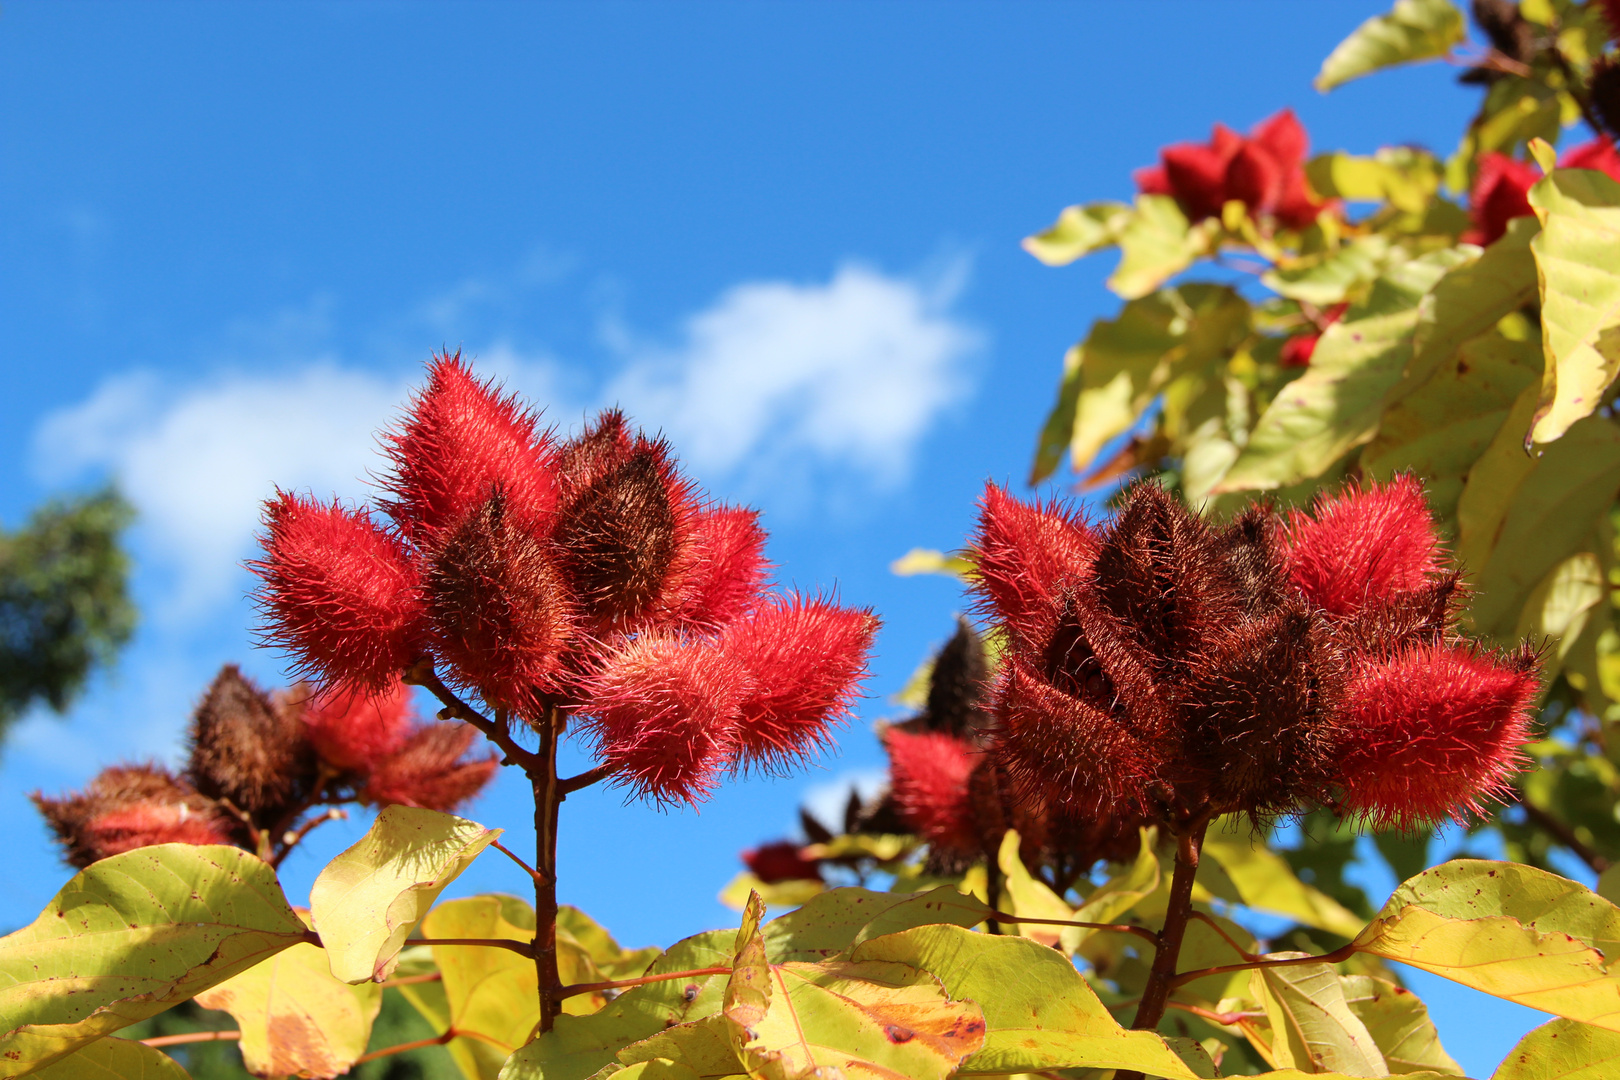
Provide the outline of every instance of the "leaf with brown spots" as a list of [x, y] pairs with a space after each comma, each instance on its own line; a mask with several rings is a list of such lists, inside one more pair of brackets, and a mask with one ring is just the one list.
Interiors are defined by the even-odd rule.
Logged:
[[1532, 1030], [1510, 1052], [1493, 1075], [1492, 1080], [1604, 1080], [1620, 1073], [1620, 1034], [1565, 1019], [1555, 1019]]
[[33, 923], [0, 941], [0, 1078], [25, 1075], [133, 1022], [158, 1014], [304, 940], [307, 931], [286, 901], [271, 867], [235, 847], [169, 844], [138, 849], [97, 862], [71, 879]]
[[92, 1042], [75, 1053], [29, 1075], [41, 1080], [189, 1080], [189, 1076], [179, 1063], [159, 1050], [131, 1040], [108, 1037]]

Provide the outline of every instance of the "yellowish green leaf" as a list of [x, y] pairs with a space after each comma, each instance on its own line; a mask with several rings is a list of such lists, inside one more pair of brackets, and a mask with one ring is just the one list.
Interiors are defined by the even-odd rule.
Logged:
[[74, 1053], [30, 1074], [38, 1080], [189, 1080], [188, 1073], [172, 1058], [158, 1050], [136, 1041], [107, 1037], [90, 1043]]
[[1493, 1073], [1491, 1080], [1608, 1080], [1620, 1074], [1620, 1033], [1565, 1019], [1554, 1019], [1534, 1029], [1524, 1036]]
[[21, 1076], [144, 1018], [160, 1013], [306, 939], [307, 929], [286, 902], [272, 868], [236, 847], [169, 844], [138, 849], [97, 862], [71, 879], [33, 923], [0, 941], [0, 1076]]
[[1620, 185], [1600, 172], [1589, 170], [1556, 170], [1533, 186], [1529, 197], [1543, 228], [1531, 245], [1539, 274], [1543, 342], [1548, 361], [1531, 437], [1537, 443], [1550, 443], [1599, 406], [1620, 369], [1620, 266], [1613, 255], [1620, 244]]
[[1391, 392], [1398, 385], [1413, 354], [1413, 334], [1419, 322], [1421, 301], [1449, 269], [1472, 259], [1469, 253], [1445, 248], [1392, 268], [1375, 282], [1366, 300], [1353, 306], [1340, 322], [1329, 326], [1317, 343], [1310, 366], [1302, 376], [1283, 387], [1257, 422], [1246, 447], [1214, 491], [1272, 490], [1320, 475], [1349, 450], [1373, 438]]
[[1123, 257], [1107, 284], [1115, 293], [1129, 300], [1145, 296], [1191, 264], [1192, 260], [1209, 248], [1209, 234], [1204, 225], [1192, 226], [1173, 197], [1165, 195], [1138, 195], [1134, 208], [1117, 235]]
[[964, 557], [929, 549], [915, 548], [890, 564], [891, 573], [901, 576], [911, 576], [923, 574], [938, 574], [965, 580], [974, 568], [973, 563]]
[[798, 910], [779, 917], [766, 926], [762, 935], [772, 961], [815, 961], [838, 956], [863, 940], [929, 923], [947, 923], [970, 927], [988, 919], [991, 910], [980, 900], [946, 885], [925, 892], [909, 894], [879, 893], [857, 888], [839, 888], [820, 894]]
[[1463, 344], [1499, 326], [1504, 318], [1518, 311], [1537, 296], [1537, 276], [1531, 245], [1540, 225], [1529, 216], [1511, 219], [1505, 234], [1475, 257], [1467, 258], [1445, 273], [1419, 303], [1418, 319], [1413, 334], [1411, 359], [1392, 395], [1396, 400], [1422, 387], [1443, 363], [1452, 358]]
[[502, 831], [436, 811], [395, 805], [384, 809], [363, 838], [332, 861], [317, 877], [311, 892], [312, 921], [328, 953], [334, 975], [345, 982], [382, 981], [392, 972], [399, 949], [439, 895]]
[[[1250, 973], [1251, 992], [1266, 1010], [1272, 1031], [1271, 1054], [1275, 1066], [1313, 1071], [1341, 1071], [1353, 1076], [1376, 1077], [1387, 1075], [1387, 1066], [1370, 1032], [1348, 1005], [1337, 971], [1327, 963], [1258, 968]], [[1303, 957], [1302, 952], [1268, 954], [1268, 958], [1281, 959]]]
[[827, 888], [821, 881], [813, 879], [793, 879], [772, 883], [764, 882], [751, 872], [745, 870], [737, 875], [718, 895], [717, 899], [726, 906], [739, 911], [744, 909], [750, 895], [759, 894], [767, 905], [778, 907], [799, 907]]
[[[494, 1080], [508, 1056], [527, 1041], [539, 1020], [537, 972], [533, 960], [504, 948], [434, 945], [433, 958], [441, 974], [450, 1028], [459, 1033], [445, 1045], [469, 1080]], [[532, 940], [535, 929], [532, 909], [510, 897], [488, 895], [448, 901], [431, 910], [422, 923], [422, 931], [428, 938], [464, 938]], [[591, 978], [595, 970], [581, 967], [582, 950], [563, 947], [559, 933], [559, 968], [564, 984]]]
[[854, 857], [869, 858], [880, 862], [888, 862], [901, 857], [916, 849], [918, 842], [915, 837], [893, 834], [865, 834], [854, 833], [838, 835], [824, 843], [806, 845], [802, 850], [807, 858], [849, 858]]
[[664, 1058], [677, 1061], [701, 1078], [724, 1077], [743, 1073], [745, 1069], [732, 1043], [730, 1029], [724, 1016], [716, 1014], [673, 1027], [621, 1049], [615, 1057], [618, 1062], [627, 1065]]
[[1058, 952], [1021, 937], [978, 934], [962, 928], [936, 924], [872, 939], [857, 947], [851, 957], [857, 961], [887, 961], [923, 970], [937, 976], [952, 999], [977, 1001], [984, 1010], [985, 1035], [983, 1047], [962, 1065], [963, 1074], [1035, 1072], [1074, 1067], [1138, 1069], [1155, 1076], [1192, 1080], [1197, 1075], [1153, 1032], [1127, 1031], [1108, 1012], [1073, 965]]
[[1262, 282], [1280, 295], [1318, 306], [1328, 306], [1342, 301], [1351, 290], [1376, 278], [1392, 263], [1406, 261], [1407, 253], [1380, 234], [1371, 234], [1355, 239], [1333, 250], [1296, 260], [1290, 264], [1262, 274]]
[[1444, 56], [1467, 36], [1463, 15], [1449, 0], [1398, 0], [1390, 12], [1367, 20], [1335, 48], [1325, 61], [1315, 81], [1317, 90], [1326, 91], [1353, 79], [1391, 66]]
[[700, 1080], [700, 1075], [683, 1064], [668, 1059], [653, 1059], [633, 1064], [623, 1069], [613, 1071], [611, 1075], [621, 1080]]
[[1365, 922], [1326, 894], [1299, 879], [1285, 860], [1244, 829], [1241, 823], [1228, 820], [1221, 829], [1211, 830], [1203, 849], [1204, 854], [1219, 864], [1231, 880], [1244, 906], [1287, 916], [1303, 924], [1351, 939], [1363, 929]]
[[1424, 1070], [1459, 1076], [1464, 1072], [1444, 1050], [1424, 1003], [1412, 992], [1386, 980], [1366, 975], [1340, 975], [1344, 997], [1351, 1010], [1365, 1026], [1382, 1055], [1388, 1071], [1395, 1076]]
[[[1091, 893], [1071, 917], [1076, 921], [1104, 923], [1117, 923], [1146, 897], [1161, 887], [1161, 865], [1156, 852], [1156, 829], [1142, 829], [1137, 857], [1134, 861]], [[1079, 927], [1067, 927], [1062, 930], [1061, 941], [1063, 950], [1071, 954], [1078, 951], [1086, 940], [1097, 932]]]
[[246, 1068], [257, 1076], [293, 1076], [328, 1079], [343, 1074], [366, 1049], [373, 1022], [381, 1006], [382, 989], [374, 984], [350, 985], [333, 978], [324, 949], [303, 942], [196, 996], [201, 1007], [225, 1011], [235, 1017], [242, 1035], [240, 1046]]
[[1065, 353], [1057, 400], [1046, 418], [1037, 440], [1037, 446], [1028, 481], [1032, 487], [1050, 476], [1060, 465], [1075, 433], [1080, 395], [1085, 389], [1081, 366], [1084, 354], [1082, 345], [1073, 345]]
[[1589, 614], [1608, 597], [1610, 588], [1597, 555], [1589, 551], [1579, 552], [1555, 566], [1529, 595], [1520, 617], [1515, 637], [1550, 638], [1556, 643], [1556, 655], [1561, 660], [1574, 644], [1583, 630]]
[[558, 929], [569, 936], [587, 954], [603, 978], [615, 979], [639, 977], [663, 951], [654, 945], [633, 950], [622, 948], [608, 931], [578, 908], [571, 905], [563, 905], [558, 909]]
[[1066, 265], [1085, 255], [1115, 243], [1131, 214], [1131, 208], [1119, 202], [1101, 202], [1083, 206], [1071, 206], [1064, 209], [1055, 223], [1047, 229], [1024, 239], [1022, 245], [1026, 251], [1048, 266]]
[[1349, 201], [1387, 201], [1401, 210], [1412, 214], [1424, 211], [1440, 186], [1443, 171], [1439, 162], [1428, 152], [1406, 147], [1384, 147], [1371, 157], [1360, 157], [1338, 152], [1318, 156], [1307, 163], [1305, 169], [1308, 182], [1316, 193], [1325, 198], [1340, 198]]
[[[1044, 883], [1035, 879], [1025, 866], [1019, 854], [1020, 838], [1016, 830], [1009, 829], [1004, 835], [998, 855], [998, 864], [1003, 876], [1003, 897], [1000, 909], [1010, 914], [1031, 918], [1070, 920], [1075, 918], [1073, 908]], [[1061, 931], [1058, 927], [1033, 923], [1015, 923], [1012, 928], [1019, 934], [1048, 947], [1060, 945]]]
[[1620, 1030], [1620, 973], [1610, 974], [1605, 956], [1620, 955], [1620, 908], [1579, 884], [1538, 869], [1512, 863], [1460, 860], [1429, 869], [1404, 883], [1356, 941], [1359, 950], [1405, 963], [1519, 1004], [1613, 1030]]

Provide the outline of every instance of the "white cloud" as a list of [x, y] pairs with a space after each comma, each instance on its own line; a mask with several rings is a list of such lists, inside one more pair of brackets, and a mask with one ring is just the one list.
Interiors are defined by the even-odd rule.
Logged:
[[138, 509], [145, 543], [178, 577], [171, 604], [178, 614], [224, 599], [239, 582], [237, 565], [250, 554], [261, 504], [277, 487], [310, 491], [321, 497], [362, 495], [365, 473], [378, 465], [375, 432], [390, 420], [410, 388], [407, 381], [344, 369], [326, 361], [288, 373], [231, 376], [173, 396], [154, 376], [143, 374], [110, 379], [85, 403], [49, 416], [36, 432], [35, 457], [46, 480], [60, 481], [89, 468], [107, 467]]
[[980, 345], [980, 335], [950, 314], [963, 271], [927, 283], [894, 277], [857, 265], [846, 265], [826, 284], [755, 282], [738, 285], [686, 322], [683, 342], [673, 349], [632, 348], [626, 369], [608, 385], [605, 400], [620, 404], [644, 426], [661, 426], [699, 476], [718, 470], [757, 479], [805, 459], [846, 468], [888, 485], [904, 476], [917, 443], [941, 411], [961, 399], [968, 389], [963, 363]]
[[[589, 401], [622, 404], [643, 428], [664, 430], [695, 475], [711, 485], [728, 477], [753, 488], [762, 477], [802, 479], [806, 469], [830, 467], [885, 484], [902, 479], [918, 442], [939, 414], [967, 391], [964, 362], [978, 346], [979, 335], [949, 313], [962, 273], [920, 282], [847, 265], [824, 284], [753, 282], [736, 286], [687, 321], [677, 347], [644, 346], [627, 337], [617, 374], [605, 376], [585, 366], [522, 352], [500, 339], [485, 349], [468, 349], [479, 367], [546, 408], [546, 420], [565, 430], [579, 427]], [[237, 371], [195, 388], [177, 388], [148, 373], [109, 378], [88, 400], [45, 418], [35, 433], [35, 464], [45, 480], [60, 484], [93, 469], [110, 471], [139, 510], [141, 549], [173, 577], [162, 616], [189, 617], [241, 593], [240, 563], [252, 554], [261, 505], [279, 487], [359, 500], [368, 497], [366, 477], [381, 465], [375, 434], [398, 414], [418, 371], [399, 377], [345, 367], [332, 358], [298, 364], [277, 346], [274, 366], [262, 373]]]

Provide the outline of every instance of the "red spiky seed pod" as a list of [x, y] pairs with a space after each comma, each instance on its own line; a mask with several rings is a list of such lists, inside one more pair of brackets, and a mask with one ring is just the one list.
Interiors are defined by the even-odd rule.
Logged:
[[509, 503], [497, 492], [446, 533], [431, 555], [425, 589], [435, 651], [453, 667], [453, 679], [475, 688], [487, 701], [527, 716], [535, 712], [535, 695], [549, 688], [561, 671], [562, 655], [570, 647], [574, 626], [573, 599], [551, 559], [547, 543], [508, 513]]
[[328, 684], [381, 688], [422, 655], [425, 630], [419, 578], [407, 550], [398, 538], [378, 527], [365, 510], [353, 511], [280, 491], [265, 507], [264, 559], [248, 564], [264, 583], [256, 596], [267, 619], [261, 633], [265, 643], [286, 649], [300, 668]]
[[1399, 475], [1384, 485], [1350, 486], [1337, 495], [1320, 494], [1309, 513], [1291, 512], [1284, 541], [1289, 572], [1298, 588], [1313, 604], [1336, 616], [1352, 616], [1368, 604], [1387, 601], [1399, 593], [1425, 589], [1442, 571], [1442, 548], [1419, 481], [1410, 475]]
[[411, 732], [414, 716], [411, 704], [411, 688], [403, 683], [396, 683], [379, 693], [371, 694], [341, 688], [318, 694], [308, 689], [301, 715], [306, 736], [323, 762], [340, 771], [365, 773], [401, 749]]
[[82, 868], [103, 858], [147, 844], [177, 842], [200, 844], [234, 844], [234, 825], [211, 802], [160, 766], [153, 765], [111, 766], [94, 777], [82, 792], [52, 800], [35, 791], [30, 797], [55, 834], [67, 863]]
[[189, 735], [190, 747], [186, 776], [198, 792], [211, 799], [224, 799], [268, 824], [307, 793], [317, 773], [312, 751], [303, 734], [298, 705], [272, 699], [242, 675], [235, 665], [225, 665], [217, 675], [194, 712]]
[[747, 691], [739, 700], [741, 721], [735, 734], [741, 764], [775, 768], [810, 755], [830, 737], [830, 729], [849, 717], [879, 623], [869, 609], [841, 608], [820, 599], [793, 597], [772, 597], [751, 615], [728, 626], [718, 647], [747, 673]]
[[1507, 657], [1438, 643], [1421, 643], [1360, 671], [1349, 687], [1342, 734], [1334, 753], [1344, 790], [1341, 810], [1379, 827], [1416, 828], [1480, 813], [1485, 802], [1510, 797], [1509, 779], [1529, 763], [1521, 748], [1531, 732], [1529, 711], [1539, 689], [1538, 658], [1528, 646]]
[[1003, 623], [1014, 637], [1030, 631], [1032, 622], [1042, 622], [1062, 591], [1088, 576], [1099, 545], [1096, 534], [1079, 515], [1056, 504], [1024, 504], [1002, 488], [990, 483], [982, 496], [977, 534], [970, 549], [975, 571], [972, 586], [978, 607], [985, 614]]
[[707, 797], [736, 750], [740, 700], [748, 685], [749, 674], [729, 652], [704, 641], [689, 641], [653, 632], [631, 639], [605, 659], [585, 687], [582, 711], [588, 714], [602, 761], [613, 769], [614, 780], [629, 787], [635, 796], [663, 803], [695, 803]]
[[703, 630], [722, 629], [756, 608], [770, 568], [764, 556], [765, 533], [758, 525], [758, 511], [732, 507], [717, 507], [697, 515], [693, 523], [688, 571], [679, 588], [683, 600], [677, 621]]
[[635, 446], [635, 439], [628, 421], [620, 409], [602, 410], [580, 435], [560, 445], [557, 450], [556, 469], [561, 498], [567, 500], [576, 497], [604, 476], [622, 466], [629, 458]]
[[382, 504], [408, 539], [421, 544], [438, 530], [455, 527], [498, 491], [506, 498], [510, 513], [535, 529], [543, 529], [556, 502], [553, 486], [554, 449], [548, 433], [538, 428], [538, 417], [520, 406], [515, 395], [502, 397], [494, 385], [475, 378], [458, 353], [436, 356], [429, 366], [427, 387], [416, 397], [400, 428], [386, 437], [386, 449], [395, 470], [384, 482], [391, 498]]
[[755, 877], [764, 884], [774, 884], [788, 881], [807, 880], [822, 881], [819, 859], [806, 857], [800, 845], [790, 841], [779, 841], [742, 852], [741, 859]]
[[939, 732], [910, 733], [890, 728], [882, 737], [889, 756], [891, 795], [903, 822], [930, 845], [954, 853], [978, 853], [980, 845], [969, 786], [970, 777], [983, 758], [970, 742]]
[[404, 805], [453, 813], [480, 794], [493, 777], [498, 765], [494, 755], [469, 759], [465, 757], [478, 735], [476, 730], [464, 724], [424, 724], [410, 734], [396, 752], [378, 762], [370, 772], [360, 792], [361, 800], [374, 805]]

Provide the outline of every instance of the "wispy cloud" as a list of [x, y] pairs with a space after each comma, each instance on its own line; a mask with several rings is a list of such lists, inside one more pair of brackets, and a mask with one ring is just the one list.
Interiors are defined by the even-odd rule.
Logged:
[[[981, 337], [951, 311], [966, 268], [928, 279], [900, 278], [850, 264], [823, 283], [751, 282], [738, 285], [685, 321], [674, 344], [651, 344], [626, 333], [607, 373], [518, 349], [499, 339], [478, 352], [478, 367], [548, 406], [546, 418], [564, 428], [578, 425], [590, 404], [622, 404], [643, 427], [667, 432], [696, 476], [736, 491], [762, 488], [762, 478], [806, 480], [819, 471], [890, 485], [904, 478], [917, 444], [943, 411], [968, 391], [966, 365]], [[45, 480], [59, 484], [95, 470], [111, 472], [140, 511], [142, 551], [174, 577], [164, 615], [187, 617], [241, 593], [240, 561], [250, 556], [262, 502], [278, 485], [327, 497], [364, 498], [366, 477], [380, 466], [375, 433], [397, 415], [417, 372], [365, 370], [332, 357], [298, 362], [279, 340], [267, 372], [235, 370], [200, 386], [178, 387], [146, 372], [109, 379], [86, 401], [45, 418], [35, 433], [35, 465]]]

